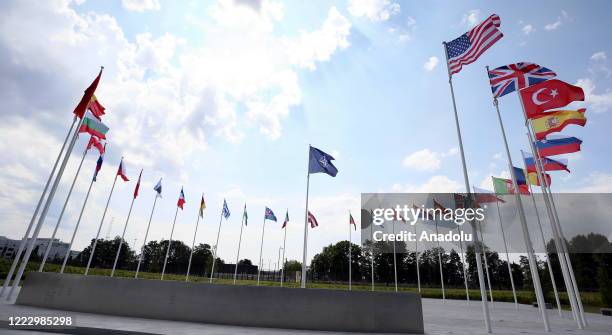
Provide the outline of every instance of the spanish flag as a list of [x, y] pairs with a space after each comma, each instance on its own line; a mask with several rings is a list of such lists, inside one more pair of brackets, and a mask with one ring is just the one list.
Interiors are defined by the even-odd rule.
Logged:
[[583, 108], [578, 110], [561, 110], [543, 114], [542, 116], [532, 119], [533, 130], [534, 130], [537, 140], [543, 140], [548, 134], [561, 131], [566, 126], [572, 124], [583, 126], [586, 124], [586, 118], [584, 115], [586, 109]]

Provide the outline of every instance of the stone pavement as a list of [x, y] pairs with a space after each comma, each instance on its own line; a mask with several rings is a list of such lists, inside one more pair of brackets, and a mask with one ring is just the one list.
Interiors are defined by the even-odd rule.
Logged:
[[[290, 334], [329, 335], [342, 333], [278, 329], [240, 327], [134, 318], [61, 311], [16, 305], [2, 298], [0, 304], [0, 334], [16, 334], [29, 335], [46, 333], [39, 331], [25, 331], [7, 328], [8, 316], [71, 316], [77, 329], [63, 331], [59, 330], [52, 331], [56, 334], [114, 334], [123, 332], [134, 335], [157, 334], [189, 335], [194, 334], [231, 335]], [[589, 324], [585, 330], [578, 330], [570, 312], [565, 311], [562, 319], [555, 310], [548, 310], [552, 333], [545, 333], [538, 309], [527, 305], [519, 305], [518, 311], [512, 303], [497, 302], [490, 305], [491, 316], [494, 334], [577, 334], [600, 335], [612, 333], [612, 317], [587, 313], [587, 320]], [[485, 334], [480, 301], [467, 302], [458, 300], [448, 300], [444, 303], [437, 299], [423, 299], [424, 318], [426, 334]]]

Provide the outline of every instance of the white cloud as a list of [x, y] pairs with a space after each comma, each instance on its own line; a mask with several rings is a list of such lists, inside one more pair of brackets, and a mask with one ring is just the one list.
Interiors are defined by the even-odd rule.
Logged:
[[420, 150], [415, 152], [405, 157], [402, 162], [403, 166], [408, 168], [420, 171], [433, 171], [437, 170], [441, 166], [441, 162], [443, 158], [455, 155], [459, 152], [457, 148], [452, 148], [445, 152], [435, 152], [427, 148]]
[[394, 1], [386, 0], [349, 0], [348, 9], [350, 14], [356, 17], [365, 17], [373, 21], [386, 21], [392, 16], [400, 12], [400, 5]]
[[408, 17], [404, 25], [405, 26], [395, 26], [388, 28], [389, 33], [393, 35], [397, 36], [397, 40], [402, 43], [412, 40], [415, 31], [417, 26], [416, 21], [413, 17]]
[[480, 22], [480, 10], [475, 9], [469, 11], [463, 15], [461, 22], [462, 25], [466, 25], [470, 27], [472, 27], [476, 25], [476, 24]]
[[590, 58], [592, 60], [599, 61], [603, 61], [607, 59], [607, 56], [605, 52], [604, 51], [600, 51], [593, 54]]
[[523, 26], [521, 30], [525, 35], [529, 35], [534, 32], [535, 32], [535, 28], [530, 24], [526, 24], [528, 25]]
[[148, 10], [161, 10], [161, 5], [159, 0], [122, 0], [122, 4], [125, 9], [129, 11], [142, 12]]
[[460, 191], [464, 188], [462, 184], [443, 175], [437, 175], [433, 176], [424, 183], [419, 185], [415, 185], [409, 184], [405, 185], [399, 184], [394, 184], [391, 189], [392, 192], [405, 193], [439, 193], [456, 192]]
[[545, 25], [544, 29], [548, 31], [553, 31], [559, 28], [562, 24], [561, 20], [558, 20], [552, 23], [548, 24]]
[[583, 179], [580, 186], [563, 190], [564, 192], [587, 193], [612, 193], [612, 174], [599, 172], [594, 172], [587, 177]]
[[612, 91], [608, 91], [604, 93], [598, 94], [595, 93], [596, 86], [592, 80], [588, 78], [582, 78], [577, 81], [576, 85], [582, 87], [584, 91], [585, 95], [585, 101], [589, 106], [591, 111], [598, 113], [599, 112], [606, 112], [612, 108]]
[[558, 17], [557, 20], [544, 26], [544, 29], [548, 31], [552, 31], [556, 30], [563, 25], [563, 24], [572, 20], [568, 14], [565, 10], [561, 10], [561, 16]]
[[434, 56], [430, 56], [432, 57], [429, 57], [427, 62], [425, 62], [423, 66], [425, 70], [430, 71], [432, 71], [436, 67], [439, 62], [439, 61], [438, 57]]
[[485, 175], [485, 176], [480, 182], [478, 187], [488, 190], [493, 190], [493, 185], [492, 178], [490, 177], [494, 176], [500, 178], [504, 178], [508, 179], [511, 178], [510, 174], [508, 170], [503, 170], [498, 173], [490, 172]]

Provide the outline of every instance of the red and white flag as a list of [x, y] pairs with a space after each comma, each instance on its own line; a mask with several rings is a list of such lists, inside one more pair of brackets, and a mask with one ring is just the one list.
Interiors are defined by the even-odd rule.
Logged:
[[312, 229], [313, 228], [318, 226], [318, 223], [316, 219], [313, 214], [309, 211], [308, 212], [308, 221], [310, 224]]
[[142, 168], [137, 182], [137, 183], [135, 187], [134, 193], [134, 197], [135, 199], [138, 195], [139, 190], [140, 186], [142, 172]]
[[101, 140], [100, 141], [97, 137], [91, 136], [89, 142], [88, 142], [86, 150], [90, 150], [93, 146], [94, 147], [98, 150], [100, 154], [104, 154], [105, 150], [104, 145]]
[[584, 101], [584, 93], [582, 88], [574, 86], [560, 80], [552, 79], [523, 89], [519, 91], [524, 108], [528, 118], [534, 118], [542, 115], [548, 110], [565, 106], [574, 101]]
[[184, 194], [183, 189], [182, 187], [180, 193], [179, 198], [177, 204], [178, 207], [182, 209], [183, 209], [183, 205], [186, 203]]
[[117, 175], [121, 177], [124, 181], [129, 181], [129, 180], [126, 174], [125, 164], [122, 157], [120, 162], [119, 169], [118, 167]]
[[356, 230], [356, 224], [351, 214], [349, 212], [349, 224], [354, 226], [354, 230]]

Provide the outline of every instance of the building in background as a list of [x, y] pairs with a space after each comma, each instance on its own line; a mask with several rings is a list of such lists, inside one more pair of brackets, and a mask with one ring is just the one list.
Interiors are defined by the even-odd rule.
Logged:
[[[6, 258], [13, 258], [19, 247], [21, 240], [11, 239], [5, 236], [0, 236], [0, 256]], [[49, 254], [49, 260], [64, 257], [69, 247], [69, 243], [62, 242], [58, 239], [53, 239], [53, 244]], [[38, 257], [43, 257], [43, 256], [48, 244], [51, 242], [51, 238], [38, 238], [35, 245], [34, 249], [36, 252]], [[70, 256], [73, 257], [79, 252], [72, 251]]]

